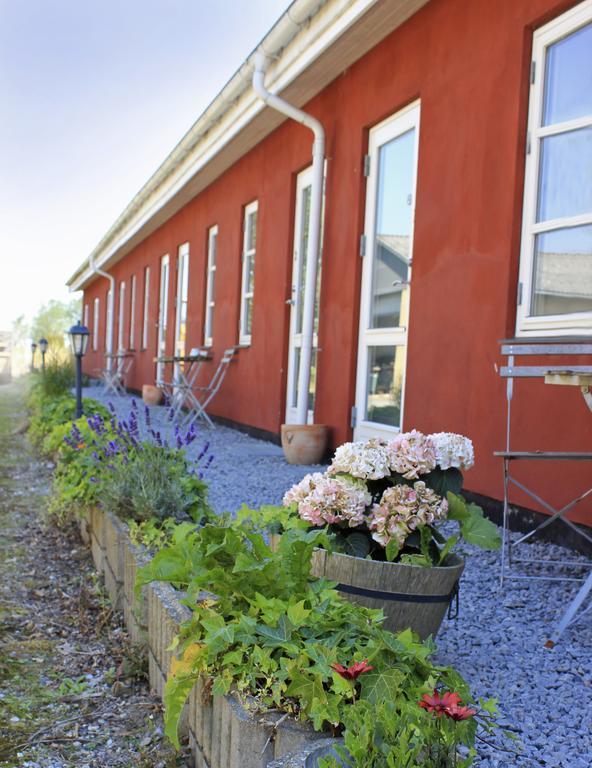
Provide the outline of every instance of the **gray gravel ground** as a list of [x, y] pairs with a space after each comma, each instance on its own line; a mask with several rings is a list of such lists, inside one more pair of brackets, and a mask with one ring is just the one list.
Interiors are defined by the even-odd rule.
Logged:
[[[551, 768], [591, 768], [592, 761], [592, 613], [588, 614], [569, 628], [555, 648], [547, 649], [543, 645], [579, 586], [573, 583], [542, 581], [510, 581], [499, 591], [499, 553], [486, 553], [467, 546], [467, 564], [461, 583], [460, 616], [455, 620], [446, 620], [438, 637], [438, 661], [452, 665], [468, 680], [476, 696], [496, 697], [500, 702], [501, 721], [517, 732], [519, 739], [515, 747], [520, 756], [511, 754], [480, 744], [479, 768], [547, 766]], [[190, 447], [193, 454], [198, 454], [205, 441], [209, 441], [214, 460], [206, 475], [210, 490], [210, 500], [217, 512], [236, 510], [243, 503], [253, 506], [269, 503], [280, 503], [284, 491], [314, 468], [286, 464], [280, 447], [250, 437], [236, 430], [218, 426], [214, 431], [200, 426], [199, 439]], [[574, 554], [547, 542], [528, 545], [528, 556], [574, 560]], [[152, 408], [153, 420], [164, 431], [168, 426], [165, 408]], [[118, 413], [125, 416], [130, 406], [130, 398], [120, 398], [114, 402]], [[85, 395], [97, 398], [98, 388], [85, 389]], [[585, 571], [572, 570], [563, 575], [581, 576]]]

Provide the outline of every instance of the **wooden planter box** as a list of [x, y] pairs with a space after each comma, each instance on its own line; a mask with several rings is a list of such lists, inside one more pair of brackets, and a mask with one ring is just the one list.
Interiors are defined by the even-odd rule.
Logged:
[[[127, 526], [114, 516], [94, 508], [89, 513], [83, 529], [89, 534], [93, 559], [98, 570], [104, 574], [106, 587], [115, 606], [121, 610], [132, 641], [144, 645], [148, 658], [150, 687], [162, 698], [173, 653], [169, 649], [183, 622], [191, 617], [191, 610], [182, 604], [183, 593], [176, 591], [168, 584], [156, 583], [145, 586], [137, 596], [135, 586], [137, 570], [149, 560], [149, 552], [131, 543]], [[180, 732], [188, 738], [196, 768], [266, 768], [277, 761], [294, 760], [313, 743], [323, 742], [322, 735], [313, 731], [312, 726], [287, 718], [282, 721], [279, 713], [257, 713], [244, 706], [236, 695], [220, 696], [204, 696], [204, 681], [199, 681], [192, 691], [181, 719]], [[288, 762], [284, 765], [302, 765]]]

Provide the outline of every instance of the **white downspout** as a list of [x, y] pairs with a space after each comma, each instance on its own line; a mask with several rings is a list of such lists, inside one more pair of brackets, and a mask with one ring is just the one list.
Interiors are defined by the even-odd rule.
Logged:
[[92, 272], [109, 280], [110, 284], [110, 288], [108, 296], [107, 315], [106, 340], [107, 364], [107, 369], [112, 370], [113, 359], [111, 356], [113, 353], [114, 317], [115, 278], [112, 275], [97, 267], [93, 256], [91, 255], [88, 260], [89, 266]]
[[303, 310], [302, 342], [298, 386], [298, 393], [296, 413], [296, 424], [307, 425], [308, 417], [308, 394], [310, 379], [313, 342], [316, 287], [317, 279], [317, 268], [320, 244], [324, 166], [325, 133], [322, 124], [315, 118], [265, 89], [264, 80], [269, 60], [264, 53], [259, 52], [255, 55], [253, 79], [253, 87], [255, 92], [267, 105], [309, 128], [314, 133], [312, 171], [311, 200], [306, 275]]

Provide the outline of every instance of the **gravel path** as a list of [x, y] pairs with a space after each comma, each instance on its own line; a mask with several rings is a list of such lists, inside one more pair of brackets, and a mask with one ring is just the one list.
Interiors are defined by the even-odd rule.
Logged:
[[24, 421], [22, 395], [14, 386], [0, 386], [0, 767], [11, 768], [188, 768], [182, 755], [177, 755], [163, 737], [162, 708], [158, 697], [151, 696], [145, 676], [145, 660], [132, 645], [104, 593], [93, 566], [89, 551], [83, 546], [76, 531], [64, 532], [43, 523], [43, 513], [51, 479], [51, 465], [37, 460], [28, 449], [25, 437], [15, 431]]
[[[578, 587], [574, 584], [544, 581], [511, 581], [499, 592], [499, 553], [484, 553], [467, 546], [467, 564], [461, 583], [460, 615], [457, 620], [445, 621], [438, 639], [438, 661], [454, 666], [469, 680], [476, 695], [499, 699], [503, 723], [516, 730], [519, 740], [516, 747], [521, 756], [511, 755], [480, 744], [478, 765], [482, 768], [529, 768], [534, 765], [554, 768], [590, 768], [592, 764], [592, 617], [590, 613], [567, 630], [558, 646], [548, 650], [543, 645]], [[215, 458], [206, 475], [210, 490], [210, 499], [216, 511], [235, 510], [244, 502], [252, 506], [280, 502], [284, 491], [312, 468], [287, 465], [280, 448], [225, 427], [213, 429], [200, 428], [199, 438], [190, 448], [196, 455], [207, 440]], [[545, 542], [529, 546], [529, 557], [574, 558], [574, 554]], [[165, 408], [152, 408], [153, 421], [164, 432], [170, 428]], [[123, 417], [129, 410], [131, 398], [120, 398], [114, 404]], [[92, 386], [84, 394], [96, 397], [100, 389]], [[580, 575], [584, 572], [572, 571], [566, 575]]]

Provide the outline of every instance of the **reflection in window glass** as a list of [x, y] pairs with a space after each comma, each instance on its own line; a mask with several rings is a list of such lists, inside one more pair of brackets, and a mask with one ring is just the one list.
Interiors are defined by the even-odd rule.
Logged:
[[413, 214], [413, 200], [415, 157], [415, 129], [412, 129], [380, 147], [377, 184], [376, 218], [371, 301], [370, 328], [394, 328], [406, 323], [406, 302], [402, 296], [408, 292], [406, 284], [409, 276], [409, 253]]
[[545, 91], [543, 114], [543, 125], [550, 125], [592, 114], [592, 24], [588, 24], [548, 47], [546, 56]]
[[592, 225], [559, 229], [537, 235], [535, 241], [535, 254], [533, 282], [532, 314], [536, 316], [545, 315], [557, 315], [577, 312], [592, 311]]
[[374, 346], [368, 348], [368, 354], [365, 420], [394, 427], [399, 427], [401, 419], [401, 400], [405, 361], [404, 356], [404, 348], [400, 346]]
[[543, 221], [586, 213], [592, 210], [592, 127], [558, 134], [541, 139], [541, 151], [537, 221]]

